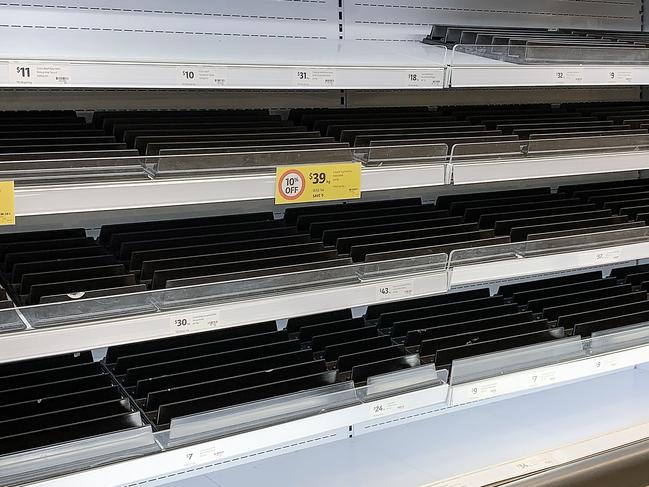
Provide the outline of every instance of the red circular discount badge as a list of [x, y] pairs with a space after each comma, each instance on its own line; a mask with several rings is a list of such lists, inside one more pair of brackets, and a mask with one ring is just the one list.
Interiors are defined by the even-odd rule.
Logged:
[[306, 185], [304, 174], [300, 171], [295, 169], [289, 169], [280, 176], [278, 184], [278, 191], [282, 198], [288, 200], [296, 200], [304, 193]]

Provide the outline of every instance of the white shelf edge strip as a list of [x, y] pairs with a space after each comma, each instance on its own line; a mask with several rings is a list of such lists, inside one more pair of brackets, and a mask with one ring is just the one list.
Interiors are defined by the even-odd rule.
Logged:
[[[16, 216], [28, 216], [175, 206], [270, 199], [274, 197], [275, 175], [262, 175], [195, 178], [167, 180], [147, 180], [115, 183], [78, 184], [54, 186], [18, 186], [15, 191], [15, 202]], [[636, 152], [578, 155], [565, 157], [516, 159], [512, 160], [421, 165], [411, 165], [362, 168], [362, 191], [366, 193], [376, 191], [509, 181], [643, 170], [649, 169], [649, 151]]]
[[512, 261], [498, 261], [480, 264], [452, 267], [450, 281], [451, 286], [465, 285], [504, 279], [550, 273], [558, 271], [593, 267], [641, 259], [649, 256], [649, 242], [631, 244], [594, 249], [569, 251], [556, 254], [523, 258]]
[[451, 389], [451, 404], [455, 406], [477, 401], [530, 390], [550, 385], [562, 383], [585, 378], [601, 373], [605, 373], [649, 362], [649, 345], [598, 355], [588, 358], [540, 367], [482, 380], [455, 385]]
[[510, 64], [504, 64], [496, 65], [468, 66], [457, 65], [450, 67], [451, 75], [450, 87], [504, 87], [527, 86], [610, 86], [641, 85], [649, 83], [649, 67], [634, 65], [549, 65], [537, 66]]
[[6, 60], [0, 63], [0, 87], [18, 88], [23, 87], [107, 88], [196, 89], [380, 89], [444, 89], [445, 70], [443, 66], [432, 67], [410, 66], [406, 63], [402, 66], [370, 66], [252, 65], [194, 64], [118, 62], [66, 61], [62, 60]]
[[459, 185], [492, 182], [496, 182], [593, 174], [642, 170], [649, 169], [649, 154], [645, 151], [639, 152], [613, 153], [566, 156], [550, 158], [544, 157], [511, 160], [457, 163], [452, 163], [453, 185]]
[[[385, 301], [384, 297], [379, 290], [388, 286], [401, 285], [399, 298], [416, 297], [444, 293], [448, 288], [447, 273], [443, 271], [438, 273], [422, 274], [405, 277], [381, 279], [356, 285], [325, 289], [316, 289], [306, 292], [288, 294], [205, 307], [101, 321], [87, 324], [52, 327], [20, 332], [12, 332], [0, 335], [0, 363], [82, 350], [94, 349], [112, 345], [168, 337], [178, 334], [176, 320], [187, 320], [190, 328], [184, 327], [180, 333], [199, 332], [207, 329], [224, 328], [245, 324], [312, 314], [331, 310], [332, 306], [326, 303], [335, 303], [336, 309], [359, 307]], [[207, 321], [214, 321], [216, 325], [210, 325]], [[388, 297], [393, 301], [397, 296]]]
[[[270, 175], [248, 176], [161, 181], [149, 180], [138, 182], [69, 185], [44, 187], [18, 187], [15, 191], [15, 204], [16, 216], [26, 216], [169, 206], [174, 206], [249, 200], [272, 199], [275, 193], [275, 175]], [[362, 192], [444, 185], [445, 181], [445, 165], [438, 165], [368, 168], [362, 170]]]
[[399, 413], [417, 409], [433, 404], [443, 403], [447, 400], [448, 384], [408, 393], [391, 398], [370, 402], [237, 435], [164, 452], [112, 465], [26, 485], [33, 487], [78, 487], [135, 484], [160, 477], [166, 474], [192, 469], [231, 458], [236, 458], [257, 450], [291, 442], [376, 419], [376, 407], [381, 406], [384, 402], [398, 400], [400, 404]]
[[582, 441], [566, 445], [559, 448], [543, 451], [533, 455], [496, 465], [491, 466], [481, 470], [420, 486], [421, 487], [478, 487], [532, 473], [571, 462], [583, 458], [632, 443], [649, 437], [649, 423], [643, 423], [632, 427], [612, 432]]

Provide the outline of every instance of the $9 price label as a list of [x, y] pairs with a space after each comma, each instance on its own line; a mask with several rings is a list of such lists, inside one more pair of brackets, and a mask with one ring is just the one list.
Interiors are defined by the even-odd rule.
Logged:
[[275, 204], [282, 204], [299, 203], [321, 201], [328, 201], [360, 198], [361, 194], [360, 182], [361, 178], [361, 163], [337, 163], [333, 164], [305, 165], [290, 167], [277, 167], [275, 182]]

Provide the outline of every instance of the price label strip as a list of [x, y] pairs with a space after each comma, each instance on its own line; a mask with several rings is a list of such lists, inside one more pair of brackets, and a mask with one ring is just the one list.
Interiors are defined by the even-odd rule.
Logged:
[[361, 163], [338, 163], [336, 164], [302, 165], [298, 166], [282, 166], [276, 168], [275, 189], [275, 204], [285, 204], [356, 199], [361, 198]]
[[220, 323], [219, 316], [219, 312], [211, 309], [210, 311], [187, 313], [171, 316], [169, 324], [171, 334], [182, 334], [217, 329]]
[[580, 266], [592, 266], [603, 265], [622, 261], [625, 259], [623, 249], [619, 247], [611, 247], [611, 248], [590, 252], [585, 252], [577, 255], [577, 261]]
[[584, 69], [575, 67], [571, 67], [569, 68], [561, 68], [556, 69], [553, 73], [553, 78], [554, 84], [582, 84], [584, 81]]
[[377, 418], [400, 412], [406, 409], [406, 405], [403, 399], [397, 398], [391, 398], [385, 400], [374, 403], [369, 406], [369, 414], [371, 418]]
[[407, 73], [406, 80], [406, 86], [411, 87], [420, 87], [424, 88], [437, 87], [443, 87], [443, 75], [436, 72], [422, 71], [413, 71]]
[[71, 84], [70, 65], [64, 64], [20, 63], [16, 62], [9, 65], [9, 81], [15, 84], [28, 86], [33, 85], [50, 85], [54, 86], [61, 85], [67, 85]]
[[294, 75], [294, 80], [295, 86], [302, 87], [335, 87], [336, 81], [336, 74], [334, 69], [326, 68], [297, 68]]
[[178, 68], [177, 67], [176, 78], [177, 83], [182, 86], [198, 86], [221, 87], [226, 85], [227, 81], [227, 71], [225, 67], [207, 66], [182, 66]]
[[608, 83], [613, 84], [633, 84], [633, 69], [629, 68], [630, 69], [620, 69], [610, 70], [607, 74], [607, 79]]
[[389, 284], [379, 285], [376, 289], [376, 300], [381, 301], [400, 299], [412, 297], [414, 294], [414, 280], [409, 280], [407, 281], [401, 281]]
[[14, 181], [0, 181], [0, 225], [15, 225], [15, 206], [14, 185]]

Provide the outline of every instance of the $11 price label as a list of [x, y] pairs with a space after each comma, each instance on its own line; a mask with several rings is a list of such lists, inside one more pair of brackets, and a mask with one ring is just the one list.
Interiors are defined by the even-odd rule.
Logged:
[[334, 164], [325, 164], [276, 167], [275, 190], [275, 204], [284, 204], [354, 199], [361, 198], [361, 163], [336, 163]]

